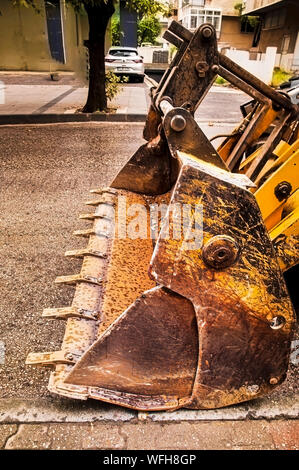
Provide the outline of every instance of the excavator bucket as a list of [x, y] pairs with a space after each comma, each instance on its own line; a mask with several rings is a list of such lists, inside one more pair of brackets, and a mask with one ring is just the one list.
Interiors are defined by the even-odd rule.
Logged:
[[[75, 233], [88, 238], [88, 247], [65, 254], [84, 259], [78, 275], [60, 277], [55, 281], [75, 285], [75, 294], [71, 307], [44, 310], [43, 317], [67, 320], [61, 351], [29, 354], [27, 364], [52, 367], [48, 389], [54, 394], [79, 399], [92, 398], [139, 410], [171, 410], [179, 408], [217, 408], [259, 397], [270, 392], [285, 379], [295, 318], [282, 271], [298, 262], [298, 227], [296, 223], [296, 183], [293, 179], [277, 189], [281, 177], [289, 179], [298, 153], [298, 110], [290, 101], [218, 53], [215, 31], [211, 25], [203, 25], [193, 34], [174, 21], [164, 37], [178, 47], [178, 52], [157, 88], [152, 91], [152, 101], [144, 131], [147, 143], [138, 149], [108, 188], [93, 190], [97, 198], [86, 203], [95, 207], [95, 211], [80, 217], [92, 221], [92, 228]], [[244, 120], [216, 151], [195, 121], [193, 115], [218, 73], [251, 95], [255, 100]], [[264, 205], [264, 195], [275, 191], [279, 198]], [[257, 140], [270, 128], [267, 139], [250, 154]], [[285, 237], [278, 251], [273, 241]]]

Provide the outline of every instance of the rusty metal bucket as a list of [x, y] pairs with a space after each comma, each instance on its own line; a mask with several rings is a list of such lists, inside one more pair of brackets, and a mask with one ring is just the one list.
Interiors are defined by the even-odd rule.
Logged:
[[[175, 409], [179, 407], [200, 408], [215, 408], [255, 398], [269, 392], [284, 380], [287, 371], [290, 340], [294, 319], [286, 288], [258, 207], [254, 197], [246, 188], [250, 183], [244, 175], [234, 175], [223, 169], [223, 164], [206, 163], [194, 156], [177, 150], [175, 155], [179, 170], [177, 180], [172, 190], [157, 196], [144, 195], [122, 189], [108, 188], [100, 192], [100, 198], [94, 201], [93, 228], [88, 230], [89, 242], [85, 249], [66, 254], [84, 257], [80, 275], [57, 278], [58, 282], [74, 283], [77, 287], [71, 308], [44, 311], [44, 317], [67, 318], [66, 331], [61, 351], [54, 353], [30, 354], [26, 363], [54, 366], [49, 385], [50, 391], [68, 397], [84, 399], [93, 398], [141, 410]], [[190, 207], [193, 214], [196, 207], [202, 208], [200, 227], [202, 231], [199, 245], [190, 248], [184, 237], [168, 237], [166, 232], [183, 234], [183, 218], [170, 217], [170, 208]], [[168, 212], [161, 216], [157, 241], [150, 236], [155, 227], [147, 223], [143, 239], [129, 236], [128, 226], [132, 221], [132, 208], [144, 208], [143, 214], [149, 222], [151, 208], [155, 205], [168, 205]], [[201, 149], [210, 147], [211, 162], [215, 161], [215, 151], [202, 134]], [[280, 328], [273, 328], [278, 318], [282, 320]], [[129, 163], [125, 171], [131, 172]]]
[[[145, 131], [149, 142], [142, 146], [120, 172], [109, 188], [92, 191], [99, 197], [87, 204], [95, 207], [95, 212], [81, 217], [93, 222], [92, 228], [77, 234], [88, 237], [88, 247], [65, 254], [84, 258], [80, 274], [58, 278], [57, 282], [74, 284], [76, 288], [72, 305], [66, 308], [45, 310], [43, 314], [46, 318], [66, 319], [66, 329], [61, 351], [49, 353], [30, 353], [27, 364], [52, 366], [49, 390], [55, 394], [83, 400], [92, 398], [140, 410], [156, 410], [185, 408], [216, 408], [256, 398], [272, 391], [286, 376], [294, 318], [294, 313], [270, 239], [254, 196], [249, 189], [253, 184], [246, 175], [230, 173], [226, 165], [194, 120], [190, 107], [163, 98], [163, 85], [158, 108], [151, 107]], [[217, 53], [214, 29], [204, 24], [196, 33], [182, 52], [184, 60], [192, 54], [192, 41], [200, 41], [193, 46], [200, 64]], [[203, 74], [203, 66], [199, 68], [203, 96], [207, 79], [215, 76], [215, 70]], [[212, 37], [214, 41], [204, 48], [204, 43]]]

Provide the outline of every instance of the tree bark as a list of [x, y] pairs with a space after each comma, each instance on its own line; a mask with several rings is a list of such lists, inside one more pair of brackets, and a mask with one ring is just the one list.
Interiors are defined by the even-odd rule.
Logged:
[[89, 2], [83, 3], [88, 16], [89, 24], [89, 38], [85, 45], [88, 47], [89, 53], [89, 88], [87, 101], [82, 111], [90, 113], [98, 110], [103, 111], [107, 109], [107, 101], [105, 87], [105, 35], [108, 23], [115, 10], [113, 4], [113, 0], [102, 1], [96, 5]]

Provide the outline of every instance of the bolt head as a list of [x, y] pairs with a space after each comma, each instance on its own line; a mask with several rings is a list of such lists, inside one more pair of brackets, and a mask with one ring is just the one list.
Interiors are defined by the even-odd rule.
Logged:
[[170, 125], [173, 130], [177, 132], [180, 132], [184, 130], [186, 126], [186, 121], [184, 117], [178, 114], [178, 115], [173, 116], [171, 120]]
[[211, 238], [203, 248], [202, 253], [202, 257], [204, 262], [208, 267], [219, 270], [226, 268], [230, 266], [235, 263], [239, 255], [240, 248], [236, 242], [232, 237], [224, 235], [219, 235]]
[[213, 34], [213, 29], [209, 26], [207, 25], [203, 27], [201, 33], [203, 37], [207, 39], [211, 38]]
[[280, 380], [276, 377], [271, 377], [269, 381], [271, 385], [276, 385], [279, 381]]
[[280, 182], [276, 187], [275, 186], [274, 193], [276, 197], [279, 201], [282, 201], [286, 199], [290, 196], [292, 189], [292, 187], [290, 183], [286, 181], [282, 181], [284, 182]]
[[247, 389], [250, 394], [257, 394], [259, 390], [260, 387], [258, 385], [254, 384], [255, 385], [251, 385], [247, 386]]
[[285, 325], [286, 321], [284, 317], [279, 315], [272, 318], [270, 322], [270, 327], [273, 329], [279, 329], [283, 327]]

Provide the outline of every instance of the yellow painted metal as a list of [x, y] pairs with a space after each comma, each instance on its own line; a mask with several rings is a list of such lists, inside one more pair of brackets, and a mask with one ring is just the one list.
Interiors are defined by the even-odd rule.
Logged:
[[279, 111], [275, 111], [271, 106], [266, 112], [262, 122], [260, 124], [250, 135], [250, 142], [253, 142], [257, 140], [269, 127], [280, 113]]
[[271, 158], [267, 161], [260, 173], [255, 182], [259, 188], [261, 181], [270, 176], [270, 174], [277, 170], [281, 165], [287, 161], [289, 157], [293, 155], [299, 148], [299, 140], [297, 140], [291, 145], [290, 145], [283, 141], [281, 141], [273, 152], [278, 158], [277, 159]]
[[273, 155], [274, 154], [278, 157], [279, 157], [283, 154], [288, 151], [291, 146], [286, 142], [283, 140], [281, 140], [273, 151]]
[[[255, 141], [264, 133], [280, 113], [277, 111], [273, 110], [273, 108], [269, 108], [266, 112], [261, 123], [257, 128], [252, 131], [248, 137], [247, 142], [248, 146]], [[240, 137], [240, 127], [241, 129], [243, 124], [251, 122], [244, 118], [243, 123], [234, 130], [231, 136], [224, 141], [217, 149], [217, 151], [223, 160], [226, 161], [231, 153], [235, 145], [238, 141]], [[238, 135], [235, 134], [238, 133]]]
[[270, 237], [273, 242], [274, 246], [276, 250], [278, 261], [281, 268], [284, 271], [296, 265], [299, 261], [299, 206], [298, 206], [270, 231]]
[[[217, 149], [218, 154], [219, 154], [224, 161], [226, 161], [228, 158], [230, 154], [232, 149], [237, 141], [238, 141], [239, 137], [238, 135], [233, 135], [224, 141]], [[235, 132], [235, 131], [236, 130], [232, 131]]]
[[262, 213], [267, 229], [270, 230], [280, 222], [282, 213], [285, 203], [285, 201], [279, 201], [275, 195], [275, 189], [280, 182], [288, 182], [292, 187], [292, 193], [298, 188], [299, 162], [299, 149], [289, 157], [266, 181], [255, 193], [256, 198]]
[[299, 139], [298, 139], [291, 145], [286, 144], [277, 152], [278, 145], [276, 148], [274, 152], [279, 158], [278, 159], [275, 163], [275, 166], [279, 166], [286, 162], [290, 157], [298, 151], [299, 151]]
[[[278, 157], [280, 157], [279, 158], [275, 160], [271, 159], [271, 166], [280, 166], [293, 152], [290, 153], [289, 150], [292, 147], [284, 141], [282, 140], [281, 140], [272, 153]], [[240, 163], [239, 170], [240, 172], [244, 172], [246, 168], [259, 154], [261, 152], [262, 146], [257, 149], [248, 157], [242, 162]], [[283, 155], [287, 155], [285, 159], [280, 159]], [[271, 168], [267, 165], [268, 161], [265, 166], [267, 166], [267, 171]], [[298, 149], [299, 147], [299, 140], [298, 142]]]
[[239, 172], [244, 173], [248, 164], [250, 164], [259, 154], [261, 152], [262, 146], [257, 149], [248, 157], [242, 162], [240, 164], [239, 168]]
[[[270, 237], [273, 242], [281, 269], [284, 271], [295, 265], [299, 262], [299, 165], [299, 138], [291, 145], [282, 140], [277, 146], [273, 153], [279, 158], [269, 160], [257, 180], [257, 182], [262, 178], [267, 180], [260, 187], [256, 188], [252, 188], [262, 213], [266, 226], [269, 231]], [[288, 199], [281, 201], [275, 196], [275, 189], [278, 184], [284, 182], [289, 182], [292, 188]], [[257, 149], [248, 159], [244, 161], [240, 167], [242, 172], [245, 167], [259, 154]]]

